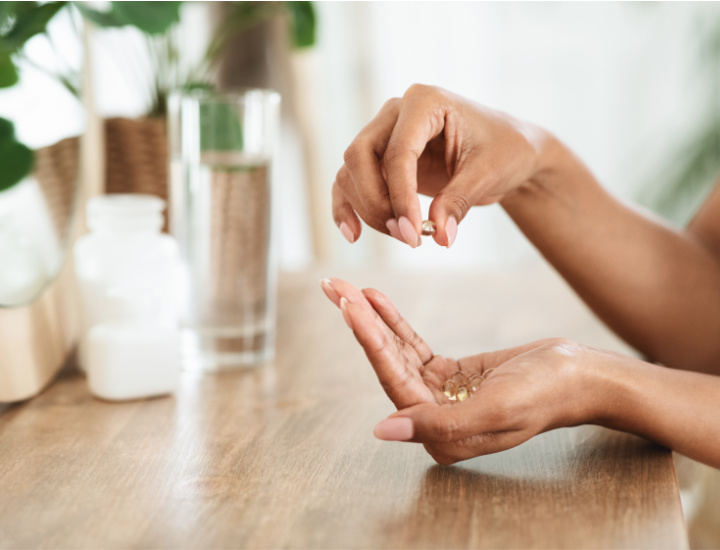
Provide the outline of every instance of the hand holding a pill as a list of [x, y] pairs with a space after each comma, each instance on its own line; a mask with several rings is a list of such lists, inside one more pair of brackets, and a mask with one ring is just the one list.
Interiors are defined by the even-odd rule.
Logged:
[[596, 410], [587, 390], [591, 385], [588, 380], [593, 369], [586, 368], [602, 356], [595, 351], [564, 339], [548, 339], [509, 349], [471, 356], [457, 360], [434, 355], [428, 345], [419, 337], [386, 296], [374, 289], [359, 290], [347, 282], [337, 279], [328, 279], [321, 282], [324, 293], [342, 310], [343, 316], [363, 348], [383, 388], [399, 411], [375, 426], [375, 434], [379, 439], [422, 443], [437, 463], [447, 464], [511, 448], [544, 431], [563, 426], [570, 426], [592, 421]]
[[[422, 442], [437, 462], [448, 463], [512, 447], [541, 432], [557, 427], [591, 422], [641, 435], [720, 469], [720, 426], [717, 422], [720, 377], [720, 184], [684, 230], [677, 228], [614, 197], [571, 150], [545, 130], [435, 87], [414, 85], [401, 98], [389, 100], [351, 144], [333, 187], [333, 216], [341, 232], [352, 243], [360, 237], [361, 221], [416, 248], [422, 235], [430, 235], [441, 246], [452, 246], [459, 224], [472, 206], [499, 203], [527, 238], [607, 326], [650, 360], [646, 361], [592, 349], [564, 340], [549, 340], [457, 360], [439, 357], [404, 322], [387, 298], [373, 290], [359, 291], [337, 280], [324, 284], [325, 292], [339, 307], [399, 412], [377, 426], [375, 434], [382, 439]], [[426, 222], [420, 212], [418, 193], [433, 197]]]
[[345, 152], [344, 164], [338, 173], [332, 189], [333, 217], [342, 234], [352, 243], [358, 239], [362, 230], [361, 219], [368, 225], [414, 247], [419, 246], [423, 222], [417, 193], [434, 197], [429, 213], [429, 220], [435, 223], [434, 239], [438, 244], [449, 247], [456, 237], [458, 225], [472, 206], [498, 202], [544, 168], [541, 158], [549, 136], [539, 128], [432, 86], [413, 85], [402, 98], [389, 99], [374, 119], [358, 135]]

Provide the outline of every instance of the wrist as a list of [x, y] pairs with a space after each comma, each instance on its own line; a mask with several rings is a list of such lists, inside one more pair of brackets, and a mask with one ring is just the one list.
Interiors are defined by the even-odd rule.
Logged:
[[529, 177], [504, 196], [500, 203], [508, 212], [529, 206], [535, 210], [538, 201], [560, 199], [564, 201], [571, 190], [562, 188], [567, 184], [578, 180], [580, 175], [589, 173], [582, 163], [559, 139], [549, 132], [539, 127], [535, 127], [524, 132], [528, 140], [536, 151], [534, 166]]
[[618, 383], [618, 377], [622, 378], [618, 371], [622, 368], [615, 364], [623, 361], [624, 357], [618, 354], [596, 350], [571, 341], [561, 340], [553, 345], [553, 356], [550, 362], [557, 367], [559, 376], [553, 383], [552, 393], [547, 400], [554, 404], [552, 412], [547, 418], [548, 422], [544, 429], [549, 429], [586, 424], [606, 425], [613, 420], [618, 408], [614, 402], [619, 401], [622, 390]]
[[645, 363], [637, 359], [614, 352], [591, 350], [595, 357], [586, 374], [585, 388], [587, 399], [586, 423], [595, 424], [613, 429], [627, 430], [627, 423], [636, 413], [634, 409], [638, 400], [638, 391], [642, 391], [635, 382], [637, 375], [644, 370]]

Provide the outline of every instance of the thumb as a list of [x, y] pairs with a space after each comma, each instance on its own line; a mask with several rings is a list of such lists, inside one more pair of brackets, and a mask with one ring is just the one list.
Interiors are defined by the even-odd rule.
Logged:
[[373, 434], [379, 439], [393, 441], [408, 441], [431, 444], [436, 443], [447, 443], [465, 438], [484, 431], [488, 428], [489, 424], [488, 414], [478, 414], [478, 409], [486, 410], [488, 405], [478, 400], [469, 399], [461, 403], [450, 405], [442, 405], [427, 403], [417, 404], [400, 410], [376, 425]]
[[440, 192], [434, 198], [429, 209], [429, 219], [435, 223], [436, 229], [433, 238], [439, 245], [449, 247], [453, 244], [457, 235], [458, 224], [465, 216], [472, 205], [470, 198], [473, 186], [471, 179], [461, 174], [456, 174]]
[[462, 221], [472, 206], [489, 204], [499, 201], [501, 197], [479, 197], [479, 191], [489, 186], [483, 184], [483, 178], [465, 171], [460, 173], [456, 173], [444, 188], [434, 198], [429, 209], [429, 217], [436, 225], [434, 236], [435, 241], [442, 246], [451, 247], [457, 235], [458, 224]]

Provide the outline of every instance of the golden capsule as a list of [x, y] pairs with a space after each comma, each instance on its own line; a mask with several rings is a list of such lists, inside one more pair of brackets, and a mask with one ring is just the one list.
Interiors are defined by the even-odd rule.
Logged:
[[476, 373], [471, 375], [468, 381], [467, 385], [468, 389], [472, 392], [476, 392], [478, 391], [483, 380], [482, 376]]
[[451, 380], [447, 380], [443, 385], [441, 389], [443, 393], [446, 397], [452, 401], [456, 400], [456, 396], [458, 389], [457, 384]]
[[434, 234], [436, 230], [436, 225], [433, 221], [429, 220], [422, 221], [421, 230], [421, 234], [424, 236], [429, 236]]
[[456, 396], [457, 401], [461, 402], [471, 396], [471, 394], [465, 386], [461, 386], [457, 391]]
[[464, 386], [466, 385], [467, 381], [467, 379], [465, 375], [460, 371], [456, 371], [450, 379], [452, 381], [456, 384], [457, 387]]

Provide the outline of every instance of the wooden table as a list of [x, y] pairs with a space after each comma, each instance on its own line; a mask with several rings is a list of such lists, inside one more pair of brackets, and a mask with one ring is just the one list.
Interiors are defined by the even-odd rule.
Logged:
[[[420, 445], [379, 442], [372, 437], [373, 425], [392, 411], [362, 352], [316, 283], [320, 275], [338, 275], [328, 272], [315, 275], [284, 275], [281, 281], [278, 346], [276, 364], [261, 369], [217, 375], [184, 374], [176, 396], [114, 405], [91, 398], [84, 379], [70, 368], [41, 396], [22, 404], [0, 408], [0, 548], [685, 548], [688, 544], [670, 451], [641, 439], [591, 426], [546, 433], [513, 450], [448, 467], [436, 466]], [[360, 286], [375, 286], [388, 294], [438, 353], [457, 356], [516, 344], [547, 336], [567, 336], [595, 346], [621, 348], [551, 271], [544, 268], [513, 275], [433, 273], [426, 275], [381, 273], [349, 274], [347, 278]]]

